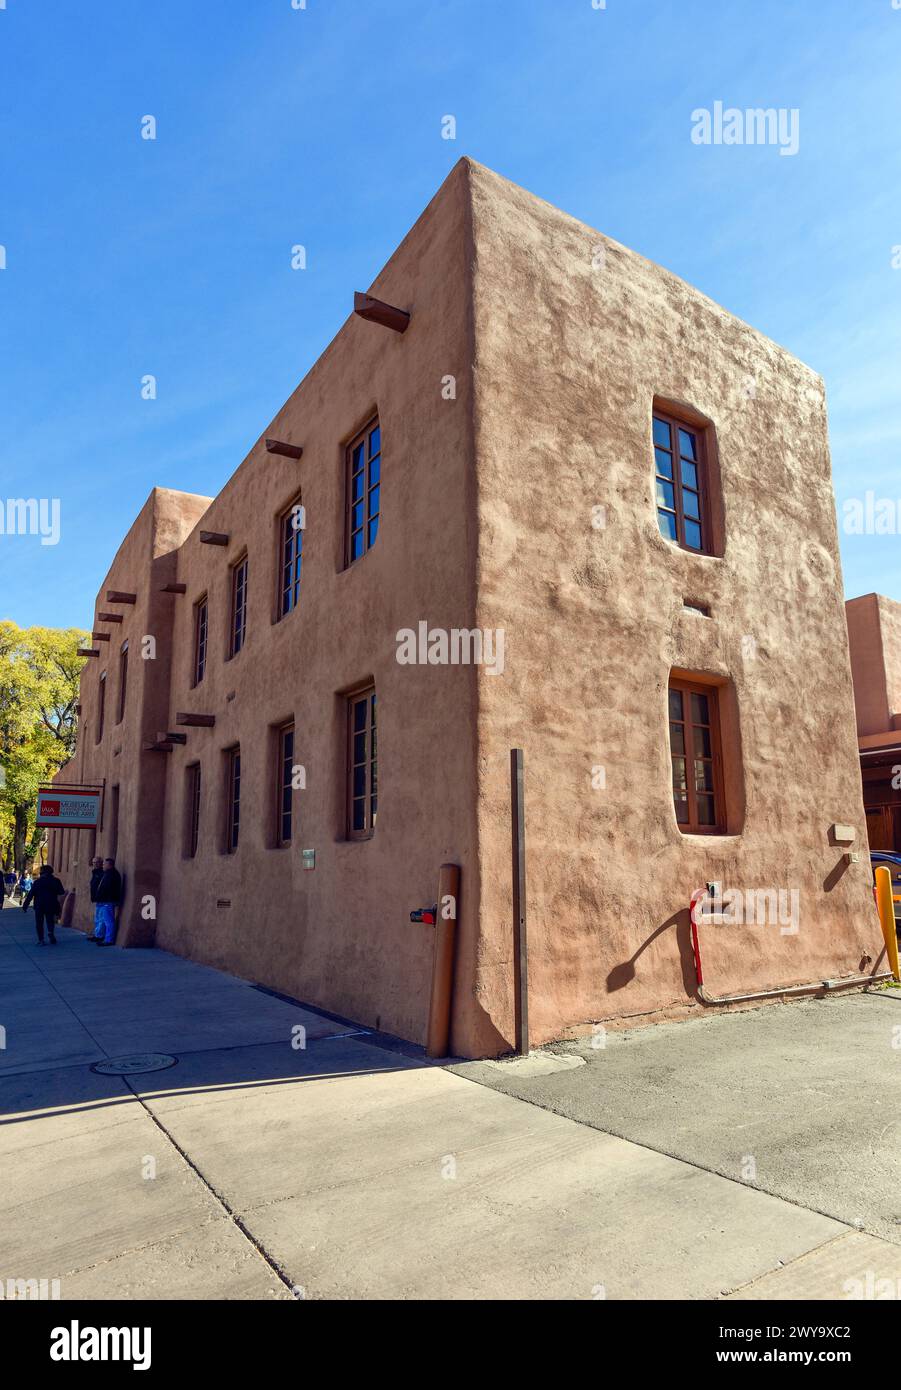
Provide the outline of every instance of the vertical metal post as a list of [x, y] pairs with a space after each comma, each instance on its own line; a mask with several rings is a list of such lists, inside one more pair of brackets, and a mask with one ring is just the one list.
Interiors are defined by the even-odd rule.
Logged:
[[511, 748], [510, 759], [511, 782], [513, 934], [515, 1053], [519, 1056], [527, 1056], [529, 1052], [526, 889], [524, 777], [523, 750]]

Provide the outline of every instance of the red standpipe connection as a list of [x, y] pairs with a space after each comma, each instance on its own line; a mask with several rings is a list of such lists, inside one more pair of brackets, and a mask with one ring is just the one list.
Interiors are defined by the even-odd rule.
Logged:
[[707, 897], [706, 890], [700, 888], [693, 893], [690, 905], [691, 939], [698, 987], [698, 997], [704, 1004], [715, 1005], [733, 1002], [742, 1002], [765, 998], [820, 991], [833, 991], [837, 989], [876, 983], [892, 977], [890, 972], [871, 975], [860, 975], [834, 980], [822, 980], [798, 986], [786, 986], [762, 991], [724, 996], [713, 996], [705, 989], [700, 949], [697, 918], [701, 902]]

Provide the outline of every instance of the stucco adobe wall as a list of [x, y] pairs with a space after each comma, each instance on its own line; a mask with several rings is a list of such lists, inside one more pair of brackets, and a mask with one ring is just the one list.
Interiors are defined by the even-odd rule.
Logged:
[[[508, 749], [521, 744], [526, 758], [532, 1040], [550, 1039], [583, 1022], [688, 1006], [695, 995], [686, 906], [694, 889], [714, 879], [736, 888], [779, 888], [801, 892], [801, 931], [789, 937], [775, 927], [709, 928], [703, 940], [708, 985], [718, 994], [853, 973], [881, 948], [866, 862], [847, 868], [827, 835], [833, 822], [849, 822], [866, 846], [822, 382], [812, 371], [681, 281], [483, 168], [473, 170], [475, 209], [476, 438], [479, 469], [479, 624], [507, 630], [507, 671], [503, 679], [481, 676], [479, 737], [482, 949], [476, 993], [503, 1033], [512, 1036]], [[685, 838], [674, 823], [665, 692], [673, 667], [731, 680], [739, 723], [730, 816], [740, 835]], [[661, 539], [654, 506], [651, 418], [654, 395], [691, 407], [715, 422], [719, 444], [725, 543], [724, 558], [694, 557]], [[710, 605], [710, 618], [683, 612], [683, 600]], [[606, 769], [606, 790], [592, 788], [592, 767]], [[592, 508], [606, 508], [606, 529], [592, 527]]]
[[[180, 549], [177, 575], [188, 591], [175, 601], [171, 719], [181, 710], [215, 714], [215, 729], [188, 729], [188, 743], [169, 754], [163, 892], [157, 939], [160, 944], [360, 1021], [420, 1041], [426, 1024], [433, 935], [409, 922], [410, 909], [434, 902], [439, 864], [448, 859], [462, 865], [457, 1043], [463, 1046], [476, 942], [474, 679], [469, 667], [403, 667], [396, 662], [396, 631], [424, 619], [436, 627], [470, 626], [474, 619], [474, 561], [468, 169], [457, 167], [372, 286], [373, 294], [411, 311], [411, 324], [403, 336], [352, 316], [263, 434], [304, 446], [300, 462], [265, 453], [262, 438], [210, 506], [203, 528], [229, 534], [228, 547], [201, 545], [195, 532]], [[345, 838], [345, 707], [339, 693], [372, 677], [378, 694], [380, 803], [376, 835], [362, 844]], [[382, 430], [382, 514], [376, 546], [349, 570], [343, 567], [344, 445], [378, 408]], [[307, 789], [295, 794], [295, 833], [290, 849], [274, 848], [274, 726], [294, 718], [296, 761], [306, 769]], [[297, 499], [306, 509], [301, 602], [283, 621], [276, 618], [278, 516]], [[247, 643], [239, 656], [227, 661], [230, 567], [245, 550], [249, 558]], [[223, 851], [225, 750], [238, 742], [242, 753], [241, 835], [237, 854]], [[185, 859], [185, 768], [199, 759], [202, 769], [201, 846], [195, 859]], [[193, 606], [206, 592], [210, 619], [207, 671], [201, 686], [191, 690]], [[456, 400], [442, 398], [442, 377], [456, 377]], [[305, 847], [316, 852], [315, 871], [301, 866]]]

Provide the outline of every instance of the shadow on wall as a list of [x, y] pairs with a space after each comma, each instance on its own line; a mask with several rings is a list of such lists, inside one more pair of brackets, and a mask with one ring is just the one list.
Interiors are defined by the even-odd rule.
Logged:
[[690, 930], [690, 912], [687, 907], [673, 914], [651, 933], [629, 960], [614, 967], [607, 976], [606, 985], [610, 994], [626, 987], [635, 979], [637, 961], [653, 942], [666, 931], [675, 930], [679, 949], [684, 989], [689, 1000], [697, 997], [697, 982]]

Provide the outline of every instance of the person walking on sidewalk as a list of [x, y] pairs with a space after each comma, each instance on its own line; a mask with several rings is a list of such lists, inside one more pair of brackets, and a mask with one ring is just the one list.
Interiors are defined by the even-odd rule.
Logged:
[[103, 860], [103, 872], [96, 889], [97, 933], [97, 944], [104, 946], [113, 946], [116, 928], [116, 911], [121, 902], [122, 890], [121, 876], [115, 866], [114, 858], [108, 857]]
[[93, 923], [91, 931], [86, 935], [86, 940], [99, 942], [102, 938], [103, 934], [100, 922], [99, 905], [97, 899], [97, 890], [103, 875], [103, 862], [101, 856], [94, 856], [90, 862], [91, 871], [90, 884], [90, 900], [93, 912]]
[[59, 879], [54, 876], [52, 866], [44, 865], [23, 900], [22, 908], [26, 913], [33, 900], [38, 945], [44, 946], [44, 928], [46, 923], [50, 944], [56, 944], [55, 930], [56, 922], [60, 912], [60, 901], [65, 891]]

